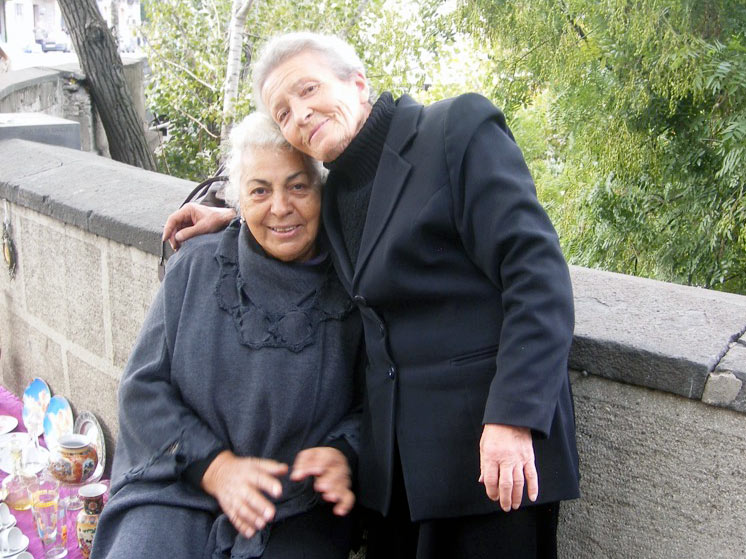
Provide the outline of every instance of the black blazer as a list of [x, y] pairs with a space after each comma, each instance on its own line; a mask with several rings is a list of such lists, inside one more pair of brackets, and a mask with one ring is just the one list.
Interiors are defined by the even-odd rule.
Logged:
[[567, 368], [574, 319], [570, 276], [552, 225], [538, 202], [530, 174], [500, 111], [483, 97], [471, 94], [423, 107], [406, 96], [399, 98], [376, 175], [356, 266], [352, 269], [341, 234], [334, 192], [324, 193], [323, 217], [340, 279], [357, 303], [363, 316], [367, 352], [366, 397], [359, 458], [360, 502], [385, 514], [390, 504], [395, 443], [400, 454], [412, 520], [480, 514], [499, 510], [479, 482], [479, 443], [483, 423], [507, 424], [532, 428], [540, 487], [538, 503], [578, 497], [578, 470], [573, 407]]

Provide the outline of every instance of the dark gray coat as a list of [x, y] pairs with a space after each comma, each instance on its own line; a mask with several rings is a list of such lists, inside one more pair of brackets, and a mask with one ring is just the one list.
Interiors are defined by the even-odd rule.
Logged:
[[[97, 535], [94, 556], [104, 557], [108, 542], [116, 537], [118, 517], [140, 505], [167, 505], [219, 516], [217, 501], [180, 478], [186, 468], [221, 448], [228, 448], [240, 456], [266, 457], [291, 464], [299, 451], [344, 436], [353, 447], [357, 447], [359, 415], [355, 409], [355, 373], [361, 345], [360, 319], [338, 281], [328, 258], [311, 265], [283, 263], [263, 255], [246, 227], [234, 222], [224, 233], [191, 239], [169, 262], [167, 274], [150, 310], [123, 375], [119, 391], [120, 431], [112, 478], [112, 493]], [[310, 485], [285, 482], [277, 514], [279, 518], [312, 507], [316, 498]], [[156, 526], [143, 523], [142, 530], [162, 530], [169, 522], [164, 517]], [[152, 556], [169, 556], [174, 550], [153, 550]], [[206, 542], [192, 542], [191, 549], [196, 551]]]

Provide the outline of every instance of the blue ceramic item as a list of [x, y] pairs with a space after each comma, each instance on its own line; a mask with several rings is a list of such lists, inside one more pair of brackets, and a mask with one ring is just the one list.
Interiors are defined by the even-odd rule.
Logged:
[[23, 393], [23, 405], [22, 416], [23, 422], [28, 432], [37, 437], [43, 433], [43, 424], [46, 411], [51, 398], [51, 392], [46, 382], [42, 379], [37, 377], [32, 380]]
[[50, 399], [43, 423], [44, 436], [47, 447], [51, 450], [57, 446], [59, 438], [63, 435], [72, 434], [74, 425], [72, 410], [67, 400], [61, 396], [55, 396]]

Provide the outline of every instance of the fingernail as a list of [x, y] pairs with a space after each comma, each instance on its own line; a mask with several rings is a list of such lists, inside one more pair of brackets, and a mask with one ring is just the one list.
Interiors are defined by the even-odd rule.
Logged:
[[271, 509], [265, 509], [264, 513], [263, 514], [264, 518], [268, 521], [271, 520], [273, 514]]
[[264, 520], [261, 518], [257, 518], [257, 521], [256, 519], [255, 524], [258, 530], [259, 530], [263, 529], [266, 524]]

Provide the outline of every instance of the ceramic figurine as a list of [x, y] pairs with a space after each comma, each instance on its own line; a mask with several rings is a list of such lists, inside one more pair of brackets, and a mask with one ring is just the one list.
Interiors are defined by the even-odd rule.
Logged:
[[78, 545], [84, 559], [89, 558], [100, 514], [104, 505], [104, 495], [107, 490], [107, 485], [100, 483], [95, 483], [84, 486], [79, 489], [78, 494], [83, 502], [83, 509], [78, 513], [76, 525], [76, 530]]

